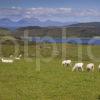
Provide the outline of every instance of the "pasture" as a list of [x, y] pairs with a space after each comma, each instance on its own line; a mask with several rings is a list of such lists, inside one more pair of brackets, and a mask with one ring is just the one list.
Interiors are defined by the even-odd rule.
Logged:
[[[100, 63], [99, 61], [96, 61], [96, 59], [90, 59], [87, 53], [87, 45], [83, 45], [82, 48], [82, 58], [80, 55], [78, 59], [78, 54], [77, 49], [79, 48], [75, 45], [66, 45], [66, 58], [70, 59], [74, 62], [72, 62], [72, 66], [76, 63], [79, 58], [85, 63], [84, 68], [85, 69], [87, 63], [92, 62], [95, 64], [95, 68], [94, 72], [87, 72], [86, 70], [83, 72], [72, 72], [72, 67], [68, 67], [66, 68], [62, 66], [61, 61], [62, 63], [62, 59], [61, 54], [62, 56], [61, 48], [61, 44], [57, 44], [57, 49], [59, 53], [59, 54], [54, 56], [49, 62], [45, 62], [45, 60], [41, 60], [44, 58], [49, 59], [50, 53], [51, 55], [52, 48], [46, 48], [51, 46], [51, 44], [46, 44], [44, 48], [41, 47], [40, 50], [42, 57], [37, 57], [36, 56], [36, 50], [35, 45], [30, 45], [29, 48], [29, 58], [30, 56], [31, 60], [25, 60], [24, 57], [19, 61], [16, 61], [12, 64], [5, 64], [0, 62], [0, 100], [100, 100], [100, 72], [98, 72], [97, 68]], [[10, 53], [11, 55], [14, 50], [13, 51], [13, 46], [4, 45], [2, 48], [3, 54], [5, 57], [9, 57]], [[95, 58], [99, 58], [100, 56], [100, 46], [92, 46], [93, 55], [95, 55]], [[40, 71], [36, 71], [36, 60], [39, 58], [40, 58]], [[20, 48], [19, 52], [23, 53], [23, 46], [20, 46]]]

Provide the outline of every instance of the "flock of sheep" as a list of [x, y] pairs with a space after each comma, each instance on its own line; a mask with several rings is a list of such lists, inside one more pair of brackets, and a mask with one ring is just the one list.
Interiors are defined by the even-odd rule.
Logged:
[[0, 57], [2, 63], [13, 63], [15, 59], [16, 60], [20, 60], [22, 56], [21, 53], [19, 56], [15, 57], [12, 56], [14, 55], [10, 55], [10, 58], [2, 58]]
[[[73, 66], [72, 71], [76, 71], [74, 70], [80, 71], [84, 71], [83, 65], [85, 64], [83, 63], [75, 63], [74, 68]], [[94, 69], [94, 64], [93, 63], [89, 63], [88, 65], [87, 63], [86, 70], [88, 71], [92, 71], [93, 73]], [[62, 63], [63, 66], [67, 66], [71, 65], [72, 61], [70, 60], [66, 60], [62, 61]], [[100, 71], [100, 64], [98, 67], [98, 71]]]
[[[15, 59], [16, 60], [20, 60], [22, 56], [20, 53], [20, 55], [16, 57], [12, 57], [14, 56], [12, 55], [11, 54], [9, 59], [5, 58], [0, 58], [2, 63], [13, 63]], [[72, 71], [76, 71], [74, 70], [80, 71], [84, 71], [83, 65], [85, 64], [83, 63], [75, 63], [75, 64], [72, 69]], [[88, 65], [87, 63], [86, 70], [88, 71], [92, 71], [93, 73], [94, 69], [94, 64], [93, 63], [89, 63]], [[62, 65], [65, 66], [70, 66], [72, 62], [71, 60], [64, 60], [63, 62], [62, 60]], [[100, 66], [99, 64], [98, 69], [100, 72]]]

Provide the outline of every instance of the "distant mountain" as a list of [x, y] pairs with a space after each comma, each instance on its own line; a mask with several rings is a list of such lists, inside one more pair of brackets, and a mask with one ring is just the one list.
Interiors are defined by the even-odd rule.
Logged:
[[88, 22], [86, 23], [78, 23], [70, 25], [68, 26], [73, 27], [85, 27], [89, 28], [100, 27], [100, 22]]
[[15, 23], [8, 19], [4, 18], [3, 18], [4, 19], [0, 19], [0, 27], [4, 27], [11, 26]]
[[20, 20], [16, 22], [14, 21], [9, 20], [11, 19], [2, 18], [4, 19], [0, 19], [0, 27], [13, 28], [23, 27], [30, 26], [39, 26], [44, 27], [53, 26], [51, 27], [56, 26], [61, 26], [59, 27], [73, 24], [77, 23], [75, 22], [64, 22], [66, 23], [61, 22], [48, 20], [46, 21], [41, 21], [37, 18], [25, 18]]
[[15, 25], [20, 26], [41, 26], [41, 21], [36, 18], [26, 18], [22, 19], [15, 23]]

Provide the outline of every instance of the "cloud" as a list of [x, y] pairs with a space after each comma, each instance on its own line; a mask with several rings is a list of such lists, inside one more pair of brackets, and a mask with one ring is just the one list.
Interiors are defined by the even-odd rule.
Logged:
[[87, 19], [94, 17], [92, 18], [96, 17], [100, 17], [100, 13], [99, 10], [95, 9], [88, 9], [78, 10], [70, 8], [65, 7], [67, 8], [41, 8], [43, 7], [35, 8], [23, 8], [17, 7], [13, 7], [11, 8], [0, 8], [0, 18], [8, 18], [14, 20], [19, 20], [23, 18], [35, 18], [33, 17], [38, 18], [41, 20], [48, 20], [46, 19], [54, 20], [58, 19], [59, 20], [67, 20], [67, 19], [69, 20], [70, 19], [71, 21], [72, 17], [75, 21], [75, 18], [80, 18], [78, 19], [85, 18], [83, 19], [89, 18]]

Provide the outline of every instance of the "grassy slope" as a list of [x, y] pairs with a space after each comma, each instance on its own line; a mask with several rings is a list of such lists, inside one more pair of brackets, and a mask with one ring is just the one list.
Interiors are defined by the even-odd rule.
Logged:
[[[33, 57], [31, 62], [28, 62], [24, 60], [18, 61], [13, 64], [4, 64], [0, 63], [0, 100], [99, 100], [100, 98], [100, 73], [95, 68], [95, 72], [93, 73], [89, 73], [85, 71], [83, 72], [71, 72], [71, 68], [70, 67], [66, 69], [61, 65], [61, 59], [59, 54], [59, 57], [56, 57], [53, 59], [48, 63], [41, 61], [41, 68], [40, 72], [37, 72], [36, 69], [36, 61], [35, 57]], [[67, 53], [67, 57], [73, 60], [73, 65], [77, 60], [77, 46], [75, 45], [66, 45]], [[85, 63], [85, 67], [88, 62], [92, 62], [93, 61], [88, 58], [87, 59], [87, 54], [86, 50], [87, 46], [83, 46], [83, 60]], [[92, 46], [94, 54], [97, 57], [99, 57], [100, 53], [100, 47], [98, 46]], [[3, 50], [7, 55], [8, 57], [7, 51], [12, 52], [10, 46], [5, 46], [4, 45]], [[28, 47], [31, 48], [29, 49], [30, 55], [34, 53], [35, 55], [35, 47], [33, 46]], [[47, 52], [46, 54], [49, 55], [48, 50], [41, 48], [42, 54], [46, 56], [45, 53], [43, 52]], [[61, 53], [61, 45], [59, 44], [56, 46], [60, 49], [57, 50], [60, 51], [60, 55]], [[99, 63], [100, 62], [95, 62], [96, 67]], [[47, 44], [46, 46], [51, 46]]]

